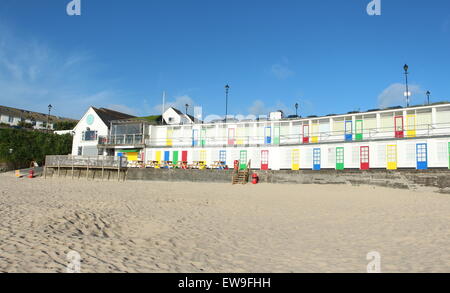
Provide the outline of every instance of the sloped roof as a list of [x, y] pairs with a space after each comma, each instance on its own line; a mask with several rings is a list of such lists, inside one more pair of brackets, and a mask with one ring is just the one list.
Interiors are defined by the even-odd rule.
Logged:
[[192, 122], [197, 123], [201, 123], [201, 120], [198, 119], [191, 115], [182, 113], [181, 111], [173, 107], [169, 107], [172, 109], [179, 115], [182, 116], [187, 116]]
[[111, 121], [125, 119], [136, 118], [136, 116], [134, 116], [116, 111], [110, 109], [102, 108], [98, 108], [92, 107], [97, 114], [108, 127], [109, 127]]
[[[43, 121], [47, 121], [48, 115], [46, 114], [15, 108], [0, 105], [0, 114], [5, 115], [12, 117], [22, 118], [22, 119], [26, 120]], [[60, 117], [52, 115], [50, 115], [50, 119], [52, 122], [65, 121], [77, 121], [74, 119]]]

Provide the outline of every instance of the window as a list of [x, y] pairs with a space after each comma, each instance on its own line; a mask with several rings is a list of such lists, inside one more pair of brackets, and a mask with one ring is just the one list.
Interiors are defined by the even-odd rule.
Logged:
[[78, 150], [77, 155], [80, 156], [82, 155], [82, 147], [78, 147]]
[[8, 116], [8, 121], [9, 123], [13, 123], [14, 119], [12, 116]]
[[97, 131], [86, 130], [88, 131], [84, 131], [82, 135], [82, 140], [85, 141], [95, 141], [97, 138]]

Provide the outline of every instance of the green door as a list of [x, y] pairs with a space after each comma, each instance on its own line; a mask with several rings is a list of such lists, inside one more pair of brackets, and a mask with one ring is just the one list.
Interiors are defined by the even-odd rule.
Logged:
[[179, 152], [178, 151], [174, 151], [173, 154], [173, 163], [175, 166], [178, 162], [178, 156]]
[[356, 127], [355, 125], [356, 129], [354, 130], [356, 130], [356, 134], [355, 139], [360, 141], [363, 140], [363, 120], [356, 120]]
[[274, 142], [272, 142], [276, 145], [279, 145], [280, 143], [280, 128], [281, 127], [277, 126], [275, 127], [274, 128]]
[[340, 147], [336, 148], [336, 170], [344, 170], [344, 149], [343, 147]]
[[201, 131], [201, 139], [200, 137], [201, 142], [201, 146], [204, 147], [206, 144], [206, 131], [207, 130], [203, 129]]
[[247, 165], [247, 151], [244, 150], [240, 152], [240, 169], [242, 170], [246, 169]]

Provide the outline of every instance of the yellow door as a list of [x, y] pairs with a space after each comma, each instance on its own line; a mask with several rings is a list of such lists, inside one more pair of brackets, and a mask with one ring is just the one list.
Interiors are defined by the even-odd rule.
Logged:
[[387, 169], [390, 170], [396, 170], [397, 168], [397, 146], [395, 145], [388, 145], [387, 148]]
[[408, 115], [407, 118], [407, 137], [416, 137], [416, 115]]
[[138, 161], [138, 153], [136, 152], [131, 152], [126, 154], [127, 158], [127, 159], [129, 162], [134, 161]]
[[319, 139], [319, 124], [315, 123], [317, 124], [312, 124], [312, 135], [311, 142], [314, 143], [318, 143]]
[[295, 149], [293, 150], [292, 151], [292, 170], [299, 170], [300, 168], [300, 151], [299, 149]]
[[167, 129], [167, 137], [166, 142], [167, 146], [172, 146], [173, 144], [173, 129]]
[[157, 161], [157, 165], [156, 168], [159, 168], [159, 164], [161, 163], [161, 151], [156, 151], [155, 161]]

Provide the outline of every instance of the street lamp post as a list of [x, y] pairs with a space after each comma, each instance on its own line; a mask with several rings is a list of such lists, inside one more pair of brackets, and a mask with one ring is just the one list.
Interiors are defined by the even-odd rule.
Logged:
[[298, 116], [298, 109], [299, 105], [297, 102], [295, 105], [296, 113], [297, 118]]
[[426, 92], [427, 98], [427, 104], [430, 105], [430, 98], [431, 92], [429, 91]]
[[225, 123], [227, 122], [228, 108], [228, 97], [230, 86], [227, 84], [225, 87], [226, 98], [226, 102], [225, 117]]
[[49, 126], [50, 116], [51, 110], [53, 106], [50, 104], [48, 106], [49, 113], [48, 111], [47, 124], [47, 131], [49, 131]]
[[405, 75], [406, 87], [406, 91], [405, 95], [406, 97], [406, 101], [407, 107], [409, 107], [410, 101], [410, 95], [408, 83], [408, 71], [409, 67], [406, 63], [404, 66]]
[[185, 104], [186, 112], [185, 111], [186, 115], [188, 115], [188, 109], [189, 105], [187, 104]]

